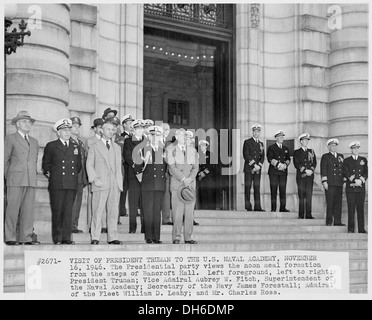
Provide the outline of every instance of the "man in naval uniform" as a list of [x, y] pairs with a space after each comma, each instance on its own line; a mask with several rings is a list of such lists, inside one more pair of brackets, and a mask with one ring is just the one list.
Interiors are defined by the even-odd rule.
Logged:
[[72, 123], [69, 118], [58, 120], [54, 126], [54, 130], [57, 131], [58, 139], [47, 144], [45, 148], [42, 163], [43, 172], [49, 179], [49, 189], [52, 213], [52, 238], [54, 244], [62, 244], [71, 245], [75, 244], [71, 239], [72, 214], [72, 210], [78, 187], [78, 175], [81, 169], [81, 154], [79, 146], [74, 140], [70, 139], [71, 133]]
[[27, 111], [20, 111], [15, 118], [12, 119], [11, 124], [15, 125], [17, 132], [6, 136], [4, 146], [4, 175], [6, 180], [7, 194], [6, 192], [7, 202], [4, 225], [5, 229], [5, 241], [7, 245], [17, 245], [19, 243], [27, 245], [40, 244], [32, 238], [34, 223], [34, 213], [37, 179], [38, 141], [29, 135], [32, 126], [36, 120], [32, 118]]
[[[162, 225], [173, 225], [172, 219], [171, 208], [171, 202], [170, 181], [170, 177], [169, 170], [167, 167], [166, 178], [166, 188], [164, 196], [163, 206], [162, 209]], [[163, 130], [163, 139], [162, 144], [165, 151], [167, 150], [167, 149], [172, 143], [169, 139], [170, 132], [170, 128], [169, 124], [163, 122], [161, 126]]]
[[289, 150], [285, 145], [283, 145], [285, 135], [282, 131], [278, 131], [275, 135], [277, 142], [269, 147], [267, 153], [267, 158], [270, 165], [269, 168], [269, 174], [271, 194], [271, 212], [276, 212], [277, 204], [277, 191], [279, 186], [280, 200], [280, 212], [290, 212], [286, 207], [286, 189], [288, 172], [288, 168], [291, 162]]
[[82, 169], [79, 173], [78, 178], [78, 188], [73, 208], [72, 233], [83, 233], [83, 231], [78, 229], [79, 224], [80, 212], [82, 204], [83, 193], [84, 187], [88, 184], [88, 180], [86, 170], [86, 166], [87, 150], [83, 141], [79, 138], [80, 134], [80, 128], [82, 124], [80, 118], [76, 117], [71, 118], [72, 123], [71, 134], [71, 138], [74, 142], [78, 144], [80, 148], [81, 156]]
[[252, 184], [253, 181], [254, 195], [254, 211], [264, 212], [262, 211], [266, 211], [261, 208], [260, 189], [261, 174], [264, 160], [265, 156], [264, 145], [259, 139], [261, 128], [260, 124], [256, 124], [252, 127], [253, 137], [249, 139], [244, 142], [243, 153], [244, 158], [245, 162], [244, 168], [245, 180], [245, 207], [247, 211], [253, 211], [252, 205], [250, 201], [250, 196]]
[[[124, 160], [128, 167], [128, 176], [129, 186], [128, 190], [129, 208], [129, 233], [132, 234], [136, 233], [137, 227], [137, 218], [138, 210], [141, 205], [141, 186], [139, 181], [137, 177], [138, 170], [140, 163], [137, 163], [136, 159], [140, 159], [139, 153], [133, 154], [136, 147], [143, 142], [144, 124], [143, 120], [140, 119], [133, 122], [133, 135], [131, 139], [126, 139], [124, 143]], [[141, 216], [141, 232], [144, 233], [144, 224]]]
[[331, 226], [333, 222], [335, 226], [345, 226], [342, 222], [342, 199], [344, 179], [343, 171], [344, 155], [337, 153], [337, 148], [339, 144], [339, 139], [331, 139], [327, 141], [327, 146], [329, 150], [329, 153], [324, 154], [321, 159], [321, 180], [325, 191], [327, 206], [326, 225]]
[[360, 142], [356, 141], [350, 144], [349, 147], [352, 151], [352, 155], [344, 160], [344, 174], [346, 179], [346, 192], [348, 207], [348, 233], [355, 233], [355, 210], [357, 211], [358, 229], [358, 233], [366, 233], [364, 219], [364, 208], [366, 192], [366, 183], [368, 176], [368, 162], [367, 158], [359, 156]]
[[301, 147], [294, 151], [293, 163], [297, 171], [296, 178], [298, 188], [299, 202], [299, 219], [305, 219], [305, 201], [306, 203], [306, 219], [314, 219], [312, 215], [312, 199], [313, 191], [314, 175], [317, 164], [316, 156], [314, 150], [308, 148], [308, 144], [310, 140], [310, 133], [303, 133], [298, 137]]
[[[121, 193], [120, 202], [120, 216], [124, 217], [128, 217], [128, 215], [126, 209], [126, 205], [128, 189], [129, 186], [128, 173], [129, 166], [125, 163], [124, 158], [124, 152], [123, 155], [124, 173], [123, 192]], [[124, 139], [123, 143], [125, 143], [125, 140], [132, 137], [132, 124], [135, 119], [134, 118], [131, 114], [126, 114], [121, 120], [121, 121], [123, 128], [123, 132], [121, 135]]]
[[149, 138], [151, 142], [149, 146], [145, 146], [142, 153], [144, 156], [144, 160], [142, 169], [143, 175], [141, 185], [141, 194], [143, 201], [143, 207], [145, 227], [145, 239], [147, 244], [155, 243], [156, 244], [161, 244], [160, 238], [161, 224], [161, 213], [164, 197], [164, 193], [166, 189], [166, 178], [167, 164], [165, 160], [165, 152], [161, 143], [163, 136], [163, 129], [157, 126], [153, 126], [149, 128]]

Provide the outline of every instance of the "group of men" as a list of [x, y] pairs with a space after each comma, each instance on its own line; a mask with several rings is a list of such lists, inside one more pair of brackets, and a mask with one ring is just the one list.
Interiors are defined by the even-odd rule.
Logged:
[[[322, 184], [325, 192], [327, 206], [326, 211], [326, 226], [345, 226], [342, 222], [342, 203], [343, 187], [346, 182], [346, 194], [348, 206], [348, 233], [355, 233], [355, 211], [357, 212], [358, 226], [358, 233], [366, 233], [364, 219], [364, 209], [366, 190], [366, 181], [368, 177], [368, 163], [366, 158], [359, 155], [361, 143], [357, 141], [350, 143], [349, 147], [352, 154], [349, 158], [345, 159], [343, 154], [337, 153], [339, 139], [331, 139], [326, 142], [330, 153], [324, 154], [321, 159], [320, 171]], [[245, 175], [245, 207], [247, 211], [266, 211], [261, 208], [260, 184], [265, 154], [264, 144], [259, 140], [261, 125], [255, 124], [252, 128], [252, 137], [244, 142], [243, 153], [245, 161], [244, 171]], [[296, 169], [296, 179], [298, 188], [299, 204], [299, 219], [315, 219], [312, 215], [312, 201], [315, 170], [317, 166], [317, 158], [313, 149], [307, 148], [311, 137], [309, 133], [303, 133], [298, 137], [301, 147], [293, 152], [293, 163]], [[280, 212], [290, 212], [286, 207], [286, 191], [288, 172], [288, 168], [291, 162], [291, 157], [289, 148], [283, 144], [285, 135], [283, 131], [278, 131], [275, 135], [276, 142], [268, 147], [267, 158], [269, 165], [268, 173], [270, 182], [271, 200], [271, 212], [276, 212], [278, 188], [280, 197]], [[253, 183], [254, 189], [254, 207], [251, 206], [250, 195]]]
[[[126, 209], [127, 197], [129, 204], [129, 233], [134, 234], [137, 230], [137, 218], [141, 217], [141, 232], [145, 234], [145, 242], [160, 244], [160, 233], [161, 225], [173, 225], [172, 239], [174, 244], [180, 244], [183, 225], [185, 244], [197, 244], [193, 237], [193, 226], [198, 225], [194, 220], [194, 211], [196, 200], [196, 181], [200, 182], [212, 173], [210, 168], [204, 161], [199, 167], [199, 156], [194, 144], [193, 133], [184, 129], [177, 130], [173, 140], [169, 139], [170, 127], [166, 123], [156, 127], [152, 120], [135, 119], [131, 114], [125, 116], [120, 120], [117, 116], [117, 111], [107, 108], [101, 118], [95, 119], [92, 128], [95, 134], [84, 143], [80, 138], [81, 120], [77, 117], [62, 119], [56, 122], [53, 128], [58, 138], [45, 146], [42, 162], [42, 170], [49, 182], [49, 190], [52, 215], [52, 240], [55, 245], [73, 245], [72, 233], [84, 233], [78, 228], [84, 187], [88, 186], [88, 224], [92, 245], [99, 245], [102, 233], [107, 233], [108, 243], [112, 245], [122, 245], [118, 233], [121, 216], [128, 216]], [[21, 111], [12, 121], [18, 131], [5, 137], [5, 174], [7, 191], [7, 206], [5, 218], [5, 241], [8, 246], [21, 244], [32, 245], [39, 244], [33, 236], [34, 212], [38, 151], [38, 141], [28, 135], [35, 120], [25, 111]], [[205, 158], [209, 158], [208, 141], [202, 140], [199, 145]], [[120, 135], [120, 124], [124, 130]], [[208, 191], [206, 199], [211, 198]]]

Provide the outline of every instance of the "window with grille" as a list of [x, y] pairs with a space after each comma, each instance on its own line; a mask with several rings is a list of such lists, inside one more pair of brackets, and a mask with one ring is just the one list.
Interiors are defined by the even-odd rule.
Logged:
[[188, 126], [189, 124], [189, 103], [184, 101], [169, 100], [168, 103], [168, 120], [169, 124], [171, 124], [181, 126]]

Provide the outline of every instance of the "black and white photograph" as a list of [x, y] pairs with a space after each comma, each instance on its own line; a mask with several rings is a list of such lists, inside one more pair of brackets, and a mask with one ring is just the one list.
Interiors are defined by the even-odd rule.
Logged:
[[[144, 304], [133, 312], [139, 315], [190, 315], [199, 314], [234, 315], [234, 300], [306, 299], [315, 296], [321, 300], [369, 298], [368, 242], [369, 58], [369, 37], [370, 7], [368, 2], [296, 2], [176, 3], [112, 2], [82, 3], [2, 3], [4, 24], [3, 133], [1, 148], [3, 162], [2, 277], [2, 300], [143, 300], [163, 303], [159, 310]], [[187, 306], [187, 300], [217, 300], [216, 304]], [[184, 302], [178, 309], [165, 304], [169, 299]]]

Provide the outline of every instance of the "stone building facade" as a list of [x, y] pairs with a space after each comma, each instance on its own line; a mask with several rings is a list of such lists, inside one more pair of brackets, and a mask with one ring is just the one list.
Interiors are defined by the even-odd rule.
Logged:
[[[361, 140], [363, 156], [368, 154], [368, 4], [341, 4], [334, 6], [322, 4], [238, 4], [233, 6], [232, 65], [232, 107], [234, 112], [232, 129], [240, 129], [239, 146], [233, 156], [239, 157], [241, 164], [240, 173], [232, 180], [233, 198], [230, 202], [232, 209], [244, 209], [244, 183], [241, 148], [244, 140], [250, 136], [251, 126], [257, 122], [263, 125], [262, 140], [273, 140], [273, 133], [281, 128], [289, 140], [294, 140], [294, 148], [299, 147], [297, 136], [304, 131], [312, 134], [311, 144], [319, 159], [327, 150], [325, 143], [331, 136], [340, 139], [339, 152], [349, 154], [348, 143], [354, 140]], [[138, 117], [153, 117], [159, 119], [167, 114], [161, 107], [167, 99], [175, 99], [170, 89], [177, 77], [183, 95], [196, 101], [190, 105], [204, 106], [193, 111], [195, 121], [190, 124], [207, 130], [214, 125], [213, 75], [216, 62], [205, 62], [202, 73], [196, 65], [186, 64], [180, 69], [172, 69], [170, 65], [148, 52], [146, 46], [164, 42], [164, 46], [177, 46], [176, 40], [170, 43], [145, 32], [146, 22], [143, 4], [40, 4], [42, 19], [41, 29], [32, 29], [32, 36], [25, 39], [25, 45], [8, 58], [6, 69], [7, 94], [6, 115], [6, 133], [15, 131], [9, 123], [19, 110], [27, 110], [37, 120], [30, 133], [40, 142], [39, 173], [36, 216], [44, 216], [49, 209], [47, 182], [40, 170], [44, 145], [55, 138], [52, 128], [55, 121], [63, 117], [79, 116], [82, 121], [82, 138], [91, 136], [90, 127], [94, 119], [101, 116], [104, 109], [109, 107], [119, 110], [119, 116], [130, 113]], [[298, 202], [294, 169], [291, 165], [288, 187], [288, 209], [296, 211]], [[324, 212], [324, 194], [320, 187], [319, 166], [316, 177], [314, 211]], [[184, 47], [190, 54], [201, 48], [211, 56], [214, 51], [213, 45], [198, 44]], [[262, 186], [265, 208], [269, 210], [269, 179], [265, 173]], [[29, 5], [20, 3], [15, 23], [20, 19], [30, 19]], [[170, 77], [160, 83], [158, 79], [165, 68], [169, 68]], [[193, 74], [182, 73], [186, 67], [195, 69]]]

